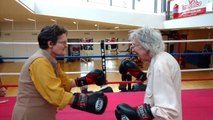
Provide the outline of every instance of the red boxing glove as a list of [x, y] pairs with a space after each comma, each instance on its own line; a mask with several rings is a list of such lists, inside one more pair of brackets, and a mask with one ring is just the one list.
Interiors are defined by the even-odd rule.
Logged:
[[98, 69], [97, 69], [90, 71], [86, 76], [79, 78], [75, 79], [76, 86], [80, 87], [86, 85], [90, 84], [94, 84], [94, 83], [99, 86], [101, 86], [105, 84], [106, 84], [106, 79], [103, 71]]
[[122, 60], [122, 61], [119, 67], [119, 72], [122, 74], [127, 74], [129, 71], [129, 75], [130, 74], [136, 78], [138, 80], [144, 81], [148, 78], [146, 78], [146, 73], [142, 72], [138, 65], [133, 61], [129, 59], [126, 59]]

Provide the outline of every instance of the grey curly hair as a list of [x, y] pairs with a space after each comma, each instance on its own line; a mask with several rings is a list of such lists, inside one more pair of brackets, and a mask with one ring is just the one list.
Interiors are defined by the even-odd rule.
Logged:
[[130, 41], [135, 41], [135, 40], [139, 42], [141, 46], [147, 50], [151, 51], [149, 52], [150, 56], [152, 56], [152, 57], [161, 52], [165, 50], [165, 44], [163, 42], [161, 33], [157, 30], [153, 29], [154, 28], [144, 27], [146, 28], [141, 28], [134, 30], [130, 31], [129, 38]]

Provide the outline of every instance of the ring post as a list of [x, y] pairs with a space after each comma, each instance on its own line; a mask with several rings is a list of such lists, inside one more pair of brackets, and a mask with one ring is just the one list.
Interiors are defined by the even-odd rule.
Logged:
[[102, 69], [104, 73], [105, 77], [106, 80], [106, 65], [105, 52], [105, 47], [104, 40], [101, 40], [101, 53], [102, 65]]

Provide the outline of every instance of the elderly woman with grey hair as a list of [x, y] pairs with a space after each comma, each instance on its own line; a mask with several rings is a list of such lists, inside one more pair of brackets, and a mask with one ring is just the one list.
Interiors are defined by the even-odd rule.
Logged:
[[123, 103], [118, 105], [115, 111], [116, 118], [119, 120], [125, 119], [132, 120], [153, 120], [151, 119], [158, 120], [182, 120], [182, 116], [181, 93], [181, 73], [179, 65], [174, 57], [168, 53], [164, 51], [165, 47], [162, 38], [161, 33], [157, 30], [151, 28], [145, 27], [147, 28], [142, 28], [132, 31], [129, 36], [129, 40], [133, 42], [131, 47], [133, 52], [137, 54], [139, 59], [145, 63], [149, 63], [149, 67], [147, 73], [147, 80], [148, 78], [147, 88], [145, 93], [144, 104], [134, 107], [128, 105]]

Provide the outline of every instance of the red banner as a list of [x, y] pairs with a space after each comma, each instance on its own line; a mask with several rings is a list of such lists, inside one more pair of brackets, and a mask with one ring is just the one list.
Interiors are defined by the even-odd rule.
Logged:
[[182, 0], [180, 1], [179, 1], [174, 5], [173, 10], [173, 16], [174, 20], [176, 18], [182, 18], [187, 17], [194, 16], [202, 14], [205, 14], [206, 12], [206, 8], [207, 0]]
[[201, 8], [199, 9], [195, 9], [184, 12], [180, 12], [178, 16], [180, 18], [188, 17], [193, 16], [194, 16], [206, 13], [206, 8]]

